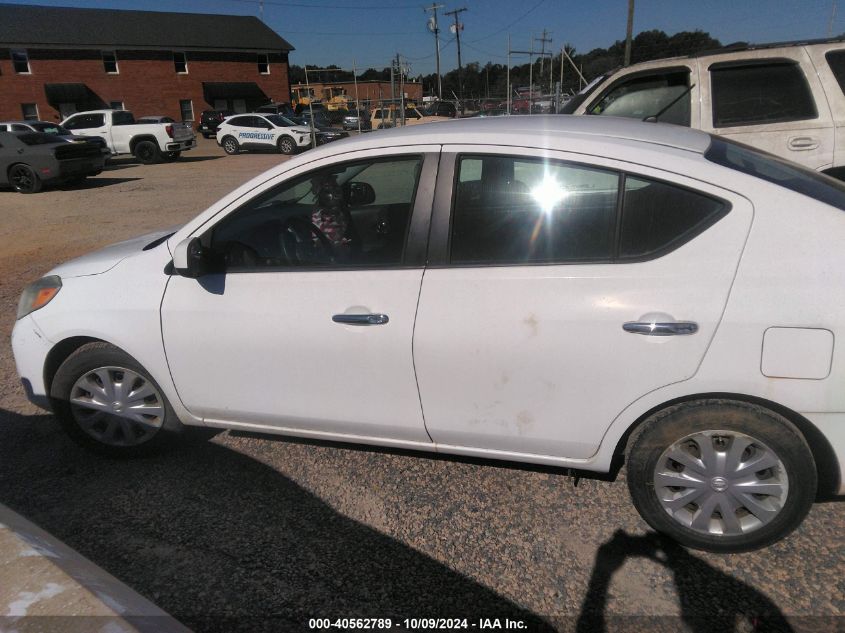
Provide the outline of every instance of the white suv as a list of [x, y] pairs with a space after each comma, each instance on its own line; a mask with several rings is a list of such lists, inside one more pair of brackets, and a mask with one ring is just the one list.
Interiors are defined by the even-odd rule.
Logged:
[[310, 129], [279, 114], [240, 114], [228, 117], [218, 126], [216, 133], [217, 142], [228, 155], [237, 154], [243, 149], [274, 149], [284, 154], [292, 154], [298, 149], [306, 149], [311, 143]]
[[635, 504], [649, 524], [688, 545], [716, 551], [737, 551], [768, 545], [798, 526], [818, 492], [845, 492], [845, 347], [833, 343], [845, 335], [845, 186], [833, 179], [734, 143], [684, 128], [609, 118], [552, 116], [472, 119], [355, 137], [285, 162], [235, 190], [177, 231], [139, 238], [61, 265], [23, 292], [12, 341], [19, 374], [32, 401], [51, 407], [72, 438], [97, 451], [129, 455], [158, 449], [189, 425], [246, 430], [608, 472], [625, 455], [628, 481]]
[[684, 125], [748, 144], [839, 178], [845, 177], [845, 40], [832, 40], [820, 42], [755, 46], [742, 49], [728, 48], [695, 55], [636, 64], [599, 78], [564, 106], [563, 113], [620, 116]]

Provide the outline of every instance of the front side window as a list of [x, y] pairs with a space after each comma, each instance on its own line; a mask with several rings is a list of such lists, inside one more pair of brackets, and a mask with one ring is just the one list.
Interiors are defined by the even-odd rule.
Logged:
[[22, 115], [24, 120], [39, 120], [37, 105], [33, 103], [26, 103], [21, 105]]
[[27, 74], [31, 72], [29, 62], [27, 50], [18, 49], [11, 51], [11, 55], [14, 71], [19, 74]]
[[258, 59], [257, 63], [258, 69], [259, 74], [270, 74], [269, 56], [266, 54], [258, 54]]
[[795, 61], [775, 59], [741, 63], [721, 63], [710, 66], [713, 107], [713, 128], [776, 123], [817, 118], [817, 110], [808, 83], [800, 66]]
[[117, 63], [116, 54], [114, 51], [103, 51], [102, 54], [104, 69], [107, 74], [118, 74], [118, 67]]
[[518, 157], [496, 156], [461, 156], [452, 215], [450, 251], [451, 262], [461, 264], [488, 264], [542, 263], [607, 260], [612, 258], [620, 174], [616, 172], [578, 165]]
[[210, 243], [214, 268], [220, 271], [238, 272], [324, 268], [375, 268], [401, 265], [422, 162], [419, 156], [402, 157], [353, 162], [322, 169], [281, 184], [261, 194], [222, 220], [211, 232]]
[[825, 57], [828, 64], [836, 79], [839, 86], [843, 93], [845, 93], [845, 50], [837, 50], [826, 53]]
[[188, 74], [188, 68], [186, 56], [186, 53], [182, 52], [175, 52], [173, 53], [175, 72], [181, 74]]
[[596, 102], [587, 109], [586, 114], [624, 117], [643, 120], [652, 117], [661, 122], [690, 126], [690, 70], [685, 68], [679, 70], [635, 76], [623, 79], [616, 83]]
[[68, 120], [64, 125], [65, 128], [72, 130], [87, 129], [101, 127], [105, 124], [105, 118], [103, 113], [93, 113], [91, 114], [83, 114], [75, 116]]

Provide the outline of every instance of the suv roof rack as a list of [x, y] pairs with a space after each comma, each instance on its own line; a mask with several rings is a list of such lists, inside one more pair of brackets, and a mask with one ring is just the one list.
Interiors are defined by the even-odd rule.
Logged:
[[802, 46], [820, 44], [845, 42], [845, 37], [840, 36], [833, 38], [810, 39], [757, 44], [742, 42], [738, 42], [715, 49], [709, 49], [689, 54], [687, 58], [694, 58], [726, 53], [733, 52], [770, 49], [775, 48]]

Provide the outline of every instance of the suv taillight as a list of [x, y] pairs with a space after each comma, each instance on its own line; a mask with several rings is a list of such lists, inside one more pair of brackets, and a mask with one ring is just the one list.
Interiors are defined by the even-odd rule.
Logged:
[[170, 138], [173, 138], [173, 126], [171, 125], [167, 125], [165, 129], [167, 134]]

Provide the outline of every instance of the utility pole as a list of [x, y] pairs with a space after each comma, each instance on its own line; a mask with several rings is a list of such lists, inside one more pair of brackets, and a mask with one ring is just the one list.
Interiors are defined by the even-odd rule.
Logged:
[[463, 28], [458, 19], [458, 15], [462, 12], [467, 11], [466, 7], [449, 12], [445, 12], [445, 15], [450, 15], [454, 16], [454, 26], [453, 26], [456, 38], [459, 76], [459, 97], [461, 109], [463, 113], [463, 87], [462, 66], [461, 57], [460, 32]]
[[429, 23], [429, 28], [435, 34], [436, 50], [436, 62], [437, 84], [437, 94], [438, 100], [442, 100], [442, 85], [440, 65], [439, 26], [438, 28], [437, 13], [437, 8], [445, 8], [445, 5], [432, 3], [431, 7], [424, 8], [424, 12], [433, 11], [433, 16]]
[[[547, 38], [547, 31], [548, 30], [544, 29], [542, 38], [537, 38], [541, 43], [541, 57], [540, 76], [542, 81], [542, 74], [544, 65], [545, 45], [546, 42], [551, 43], [551, 38]], [[552, 35], [549, 32], [548, 35]]]
[[626, 35], [626, 41], [624, 59], [624, 66], [629, 66], [631, 61], [631, 51], [632, 37], [634, 13], [634, 0], [628, 0], [628, 13]]

